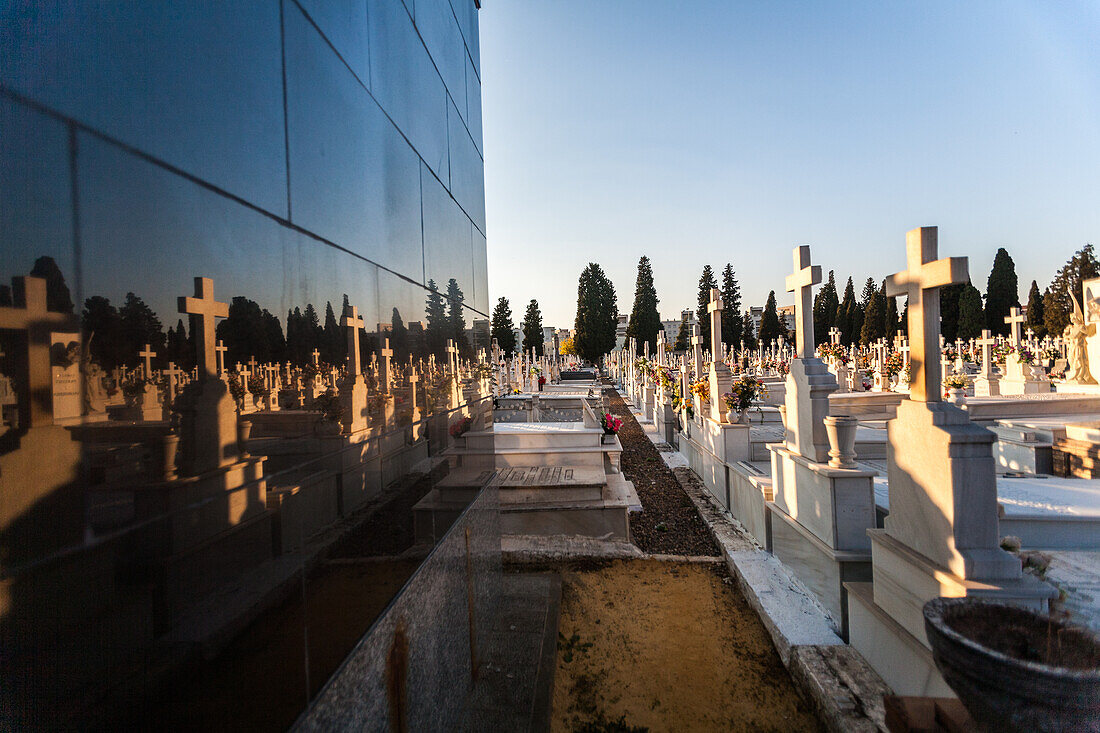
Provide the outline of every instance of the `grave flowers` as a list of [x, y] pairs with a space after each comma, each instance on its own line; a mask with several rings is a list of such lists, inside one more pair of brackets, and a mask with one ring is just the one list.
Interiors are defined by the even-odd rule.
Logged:
[[740, 423], [747, 420], [747, 411], [752, 407], [758, 405], [761, 400], [767, 396], [768, 392], [766, 385], [756, 377], [750, 376], [743, 376], [732, 383], [730, 392], [723, 395], [723, 399], [728, 411], [727, 420], [731, 423]]
[[607, 443], [613, 443], [614, 437], [622, 426], [623, 422], [610, 413], [604, 413], [601, 422], [603, 430], [603, 435], [602, 442]]
[[968, 380], [966, 376], [962, 374], [951, 374], [943, 377], [943, 384], [945, 391], [945, 395], [950, 403], [960, 405], [965, 403], [965, 394], [968, 384]]
[[704, 379], [692, 383], [690, 389], [691, 393], [695, 396], [699, 398], [701, 402], [709, 401], [710, 396], [709, 389], [709, 381]]
[[449, 431], [451, 437], [457, 439], [469, 431], [473, 421], [471, 416], [464, 416], [450, 426]]
[[314, 400], [314, 409], [320, 412], [320, 416], [315, 427], [317, 434], [339, 434], [341, 430], [341, 421], [344, 416], [344, 407], [335, 389], [329, 388]]

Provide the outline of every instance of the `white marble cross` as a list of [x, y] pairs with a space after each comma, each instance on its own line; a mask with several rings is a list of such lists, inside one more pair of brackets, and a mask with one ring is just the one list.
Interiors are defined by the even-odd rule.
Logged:
[[139, 352], [138, 356], [144, 358], [144, 370], [143, 375], [146, 380], [152, 379], [152, 374], [151, 361], [157, 354], [151, 350], [151, 345], [147, 342], [143, 351]]
[[1019, 307], [1014, 306], [1010, 310], [1010, 315], [1004, 318], [1004, 322], [1010, 326], [1010, 338], [1013, 346], [1019, 346], [1021, 339], [1021, 328], [1026, 319], [1021, 313]]
[[697, 379], [701, 372], [702, 356], [702, 344], [700, 327], [698, 323], [692, 323], [692, 330], [691, 340], [692, 350], [692, 367]]
[[[458, 372], [458, 349], [453, 339], [448, 339], [447, 342], [446, 351], [448, 358], [448, 366], [452, 374], [457, 376]], [[532, 360], [534, 357], [534, 350], [532, 347]]]
[[975, 342], [981, 347], [982, 357], [981, 374], [987, 377], [992, 374], [992, 346], [996, 344], [996, 339], [992, 337], [990, 329], [983, 329], [981, 333], [981, 338]]
[[177, 368], [174, 362], [169, 361], [167, 368], [161, 371], [167, 378], [167, 397], [169, 407], [175, 399], [178, 385], [178, 378], [186, 373]]
[[345, 308], [340, 325], [347, 329], [347, 347], [348, 353], [347, 362], [349, 375], [354, 378], [360, 375], [360, 354], [359, 331], [365, 321], [358, 313], [357, 307], [349, 305]]
[[710, 327], [711, 325], [710, 344], [711, 358], [716, 361], [720, 359], [722, 344], [721, 313], [724, 308], [724, 304], [720, 292], [717, 288], [712, 288], [710, 292], [710, 300], [708, 306], [708, 312], [710, 316]]
[[214, 376], [216, 367], [215, 334], [215, 318], [227, 318], [229, 310], [228, 304], [219, 302], [214, 299], [213, 282], [211, 278], [197, 277], [194, 280], [194, 297], [179, 296], [178, 301], [178, 311], [189, 315], [190, 333], [196, 336], [196, 354], [198, 362], [197, 366], [202, 374]]
[[217, 374], [221, 375], [225, 373], [225, 367], [224, 362], [225, 358], [225, 354], [228, 350], [223, 341], [219, 339], [215, 348], [216, 366]]
[[821, 283], [822, 273], [820, 265], [810, 265], [810, 249], [808, 245], [802, 245], [794, 248], [793, 253], [794, 272], [786, 277], [786, 291], [795, 293], [796, 357], [801, 359], [813, 357], [814, 351], [813, 314], [812, 291], [813, 285]]
[[389, 338], [385, 338], [380, 353], [381, 357], [379, 379], [382, 391], [387, 393], [389, 392], [391, 376], [390, 375], [390, 360], [394, 353], [390, 346]]
[[315, 348], [312, 353], [313, 363], [315, 367], [319, 366], [319, 358], [320, 354], [319, 350]]
[[936, 227], [922, 227], [908, 231], [906, 237], [907, 269], [888, 278], [886, 284], [886, 294], [891, 297], [908, 295], [911, 374], [910, 400], [924, 402], [937, 402], [943, 400], [940, 392], [941, 376], [939, 353], [939, 325], [940, 307], [939, 288], [949, 285], [966, 283], [968, 278], [968, 260], [964, 257], [937, 259], [938, 239]]
[[833, 345], [839, 345], [841, 333], [840, 329], [834, 326], [829, 329], [828, 333], [830, 341]]

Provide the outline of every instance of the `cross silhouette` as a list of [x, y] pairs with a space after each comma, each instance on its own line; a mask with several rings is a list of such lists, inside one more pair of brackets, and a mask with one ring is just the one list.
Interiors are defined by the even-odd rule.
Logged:
[[964, 257], [937, 258], [938, 234], [936, 227], [924, 227], [910, 230], [906, 235], [907, 269], [890, 276], [886, 283], [886, 294], [891, 297], [906, 295], [908, 299], [911, 373], [910, 400], [926, 402], [937, 402], [943, 400], [940, 393], [941, 373], [939, 354], [940, 288], [948, 285], [965, 283], [968, 279], [968, 260]]
[[151, 351], [151, 345], [147, 342], [143, 351], [139, 352], [138, 356], [144, 358], [144, 370], [143, 375], [146, 380], [151, 379], [152, 377], [151, 359], [157, 355], [156, 352]]
[[358, 314], [357, 307], [349, 305], [345, 307], [344, 313], [341, 320], [341, 325], [347, 329], [347, 345], [348, 355], [347, 359], [349, 375], [353, 377], [360, 375], [360, 358], [359, 329], [363, 327], [364, 319]]
[[223, 374], [225, 371], [224, 365], [225, 353], [229, 350], [224, 345], [223, 341], [219, 339], [215, 347], [216, 359], [216, 368], [219, 375]]
[[197, 367], [205, 375], [213, 375], [216, 367], [215, 348], [215, 319], [228, 317], [228, 304], [219, 302], [214, 299], [213, 282], [211, 278], [198, 277], [194, 279], [194, 297], [179, 296], [178, 301], [178, 311], [189, 315], [190, 333], [196, 336]]

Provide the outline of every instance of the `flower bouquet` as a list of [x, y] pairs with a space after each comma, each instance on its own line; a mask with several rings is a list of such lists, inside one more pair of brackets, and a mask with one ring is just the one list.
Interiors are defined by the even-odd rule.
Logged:
[[465, 416], [458, 420], [450, 426], [449, 431], [452, 438], [457, 438], [469, 431], [473, 421], [471, 416]]
[[734, 381], [731, 387], [731, 392], [724, 394], [723, 399], [728, 411], [727, 419], [731, 422], [741, 422], [746, 414], [748, 409], [756, 405], [767, 396], [768, 392], [766, 385], [756, 377], [750, 376], [744, 376]]
[[623, 424], [622, 420], [617, 418], [610, 413], [604, 413], [601, 422], [603, 430], [604, 443], [614, 442], [608, 439], [616, 435]]

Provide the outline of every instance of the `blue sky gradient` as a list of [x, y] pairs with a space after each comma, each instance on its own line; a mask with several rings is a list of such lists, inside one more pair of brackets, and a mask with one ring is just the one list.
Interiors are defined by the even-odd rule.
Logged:
[[846, 279], [882, 278], [904, 266], [904, 231], [917, 226], [939, 225], [941, 255], [969, 255], [973, 281], [983, 292], [994, 253], [1004, 245], [1017, 263], [1023, 299], [1032, 278], [1044, 286], [1074, 250], [1098, 238], [1100, 224], [1100, 4], [1078, 0], [1056, 3], [995, 2], [833, 3], [489, 0], [480, 13], [490, 301], [508, 296], [518, 321], [529, 298], [539, 299], [547, 325], [572, 326], [578, 276], [587, 262], [598, 261], [613, 279], [624, 312], [631, 306], [637, 257], [651, 257], [663, 318], [693, 306], [701, 267], [732, 262], [742, 284], [745, 306], [762, 303], [770, 289], [781, 293], [795, 244], [810, 244], [814, 262]]

